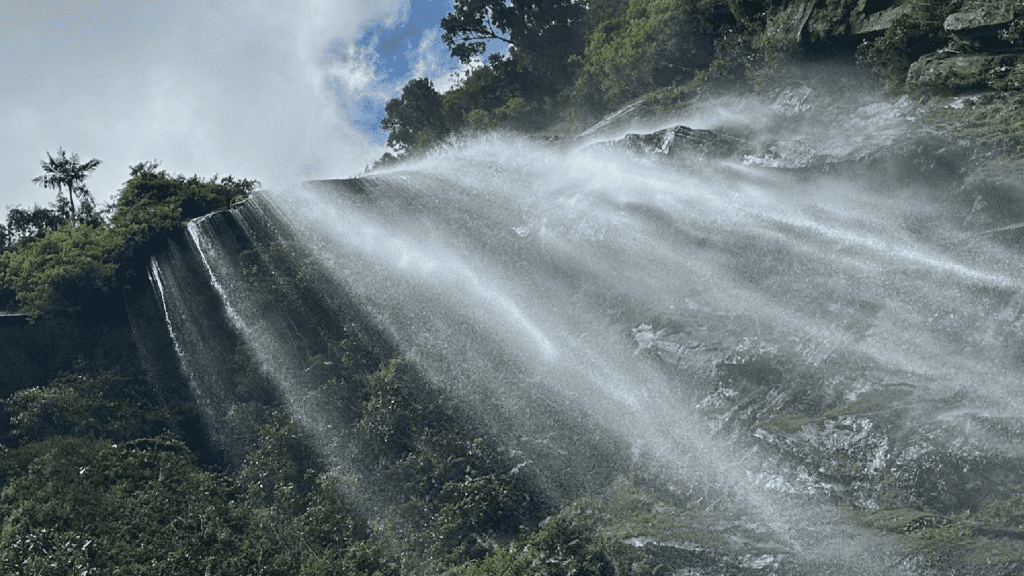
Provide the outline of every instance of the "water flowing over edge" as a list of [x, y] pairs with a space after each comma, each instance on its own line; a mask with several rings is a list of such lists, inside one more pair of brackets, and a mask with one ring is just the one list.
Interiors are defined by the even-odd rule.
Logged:
[[[316, 289], [355, 300], [430, 380], [469, 406], [480, 420], [509, 434], [517, 427], [535, 432], [545, 426], [519, 410], [532, 395], [557, 397], [631, 443], [638, 458], [651, 458], [669, 482], [704, 484], [725, 492], [733, 505], [805, 558], [853, 573], [892, 573], [876, 536], [856, 528], [831, 509], [828, 481], [814, 471], [776, 465], [769, 454], [716, 432], [714, 402], [738, 394], [714, 375], [755, 357], [795, 357], [827, 376], [819, 382], [854, 402], [881, 387], [906, 385], [904, 425], [943, 422], [945, 434], [1019, 458], [1020, 449], [970, 425], [974, 418], [1019, 418], [1019, 370], [1021, 257], [985, 239], [957, 240], [963, 236], [919, 190], [879, 190], [840, 177], [787, 175], [737, 163], [711, 161], [683, 170], [602, 150], [560, 151], [526, 141], [490, 137], [457, 146], [400, 170], [351, 181], [267, 191], [231, 216], [235, 235], [256, 235], [256, 220], [315, 261], [331, 280]], [[309, 368], [301, 331], [248, 305], [258, 297], [237, 268], [235, 244], [223, 245], [219, 219], [191, 222], [188, 233], [235, 329], [282, 392], [292, 413], [318, 438], [319, 448], [335, 465], [345, 466], [345, 443], [332, 435], [341, 427], [300, 376]], [[899, 464], [899, 456], [884, 444], [876, 447], [867, 477]], [[934, 402], [962, 392], [970, 398], [953, 409], [937, 409]], [[849, 418], [854, 434], [872, 426], [871, 419]], [[195, 319], [182, 311], [178, 327]]]

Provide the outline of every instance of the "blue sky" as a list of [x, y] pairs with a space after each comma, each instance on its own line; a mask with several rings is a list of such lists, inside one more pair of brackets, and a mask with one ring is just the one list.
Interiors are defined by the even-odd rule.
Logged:
[[272, 187], [310, 178], [346, 177], [356, 174], [383, 153], [386, 134], [378, 127], [385, 104], [413, 77], [429, 77], [443, 90], [460, 68], [441, 41], [440, 19], [451, 10], [451, 0], [158, 0], [145, 1], [81, 0], [2, 0], [0, 10], [0, 209], [51, 202], [54, 192], [36, 187], [30, 180], [40, 174], [39, 161], [59, 146], [86, 159], [97, 158], [103, 163], [86, 184], [100, 201], [109, 201], [126, 180], [130, 164], [156, 159], [170, 172], [209, 177], [216, 173], [255, 178]]

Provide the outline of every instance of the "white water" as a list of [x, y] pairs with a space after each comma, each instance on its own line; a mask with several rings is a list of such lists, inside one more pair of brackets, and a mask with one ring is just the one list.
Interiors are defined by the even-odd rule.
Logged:
[[797, 509], [773, 496], [772, 487], [813, 493], [814, 487], [799, 480], [755, 473], [759, 466], [709, 434], [708, 426], [687, 402], [688, 388], [706, 384], [697, 374], [708, 367], [692, 366], [694, 380], [668, 378], [637, 352], [629, 334], [650, 320], [698, 323], [727, 349], [801, 350], [817, 363], [839, 354], [869, 358], [894, 375], [912, 380], [923, 399], [969, 388], [984, 413], [1019, 416], [1019, 362], [1007, 352], [1019, 341], [1018, 313], [1010, 309], [1024, 279], [1021, 257], [985, 240], [969, 239], [917, 190], [876, 190], [829, 176], [805, 180], [740, 165], [710, 162], [697, 174], [598, 151], [561, 152], [530, 142], [488, 138], [453, 147], [411, 166], [366, 179], [372, 198], [295, 188], [267, 194], [299, 240], [335, 273], [337, 283], [356, 294], [411, 357], [433, 378], [473, 405], [484, 390], [511, 398], [525, 388], [566, 397], [645, 453], [654, 455], [668, 474], [728, 491], [736, 504], [809, 558], [838, 563], [853, 573], [890, 573], [875, 538], [848, 526], [814, 500]]
[[[800, 178], [735, 164], [712, 162], [683, 171], [605, 151], [560, 151], [529, 141], [490, 137], [456, 145], [398, 170], [364, 178], [368, 194], [301, 186], [263, 192], [260, 201], [279, 213], [290, 238], [331, 272], [337, 292], [354, 296], [428, 377], [496, 427], [520, 421], [524, 430], [544, 429], [515, 400], [537, 394], [565, 399], [629, 442], [668, 476], [725, 492], [736, 508], [806, 558], [849, 574], [889, 574], [885, 542], [844, 522], [839, 513], [811, 496], [798, 507], [779, 491], [814, 494], [814, 482], [765, 473], [760, 458], [713, 436], [693, 400], [710, 392], [707, 359], [681, 359], [678, 369], [668, 373], [640, 349], [651, 324], [683, 326], [725, 354], [754, 349], [801, 356], [813, 365], [848, 356], [869, 360], [875, 368], [913, 385], [922, 400], [969, 389], [976, 413], [1019, 418], [1021, 363], [1013, 353], [1021, 340], [1019, 295], [1024, 277], [1024, 259], [985, 238], [968, 238], [922, 190], [878, 189], [832, 177]], [[211, 230], [200, 220], [188, 229], [235, 327], [284, 395], [294, 416], [319, 438], [320, 449], [336, 464], [344, 464], [343, 448], [328, 408], [318, 405], [300, 376], [305, 368], [294, 353], [299, 343], [278, 326], [265, 325], [257, 310], [247, 307], [254, 295]], [[493, 398], [506, 399], [497, 415]]]

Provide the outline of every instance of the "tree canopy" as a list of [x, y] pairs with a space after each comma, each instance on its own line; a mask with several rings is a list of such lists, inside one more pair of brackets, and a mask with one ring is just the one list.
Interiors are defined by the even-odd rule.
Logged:
[[451, 54], [465, 64], [484, 53], [487, 40], [500, 40], [513, 46], [517, 51], [534, 59], [561, 61], [567, 59], [579, 37], [575, 28], [581, 21], [584, 11], [583, 4], [572, 0], [456, 0], [452, 12], [441, 20], [441, 27], [444, 31], [442, 38], [451, 50]]
[[425, 78], [416, 78], [404, 87], [400, 96], [389, 101], [385, 107], [386, 117], [381, 121], [381, 126], [390, 132], [387, 142], [388, 146], [401, 153], [407, 152], [444, 138], [449, 132], [444, 115], [444, 104], [442, 96], [435, 89], [431, 81]]

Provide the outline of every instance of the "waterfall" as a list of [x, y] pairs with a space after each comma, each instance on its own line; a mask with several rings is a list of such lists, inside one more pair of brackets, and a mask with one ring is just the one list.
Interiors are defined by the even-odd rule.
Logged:
[[[261, 192], [237, 209], [190, 222], [185, 239], [153, 259], [150, 269], [185, 371], [223, 445], [233, 442], [230, 423], [244, 409], [223, 362], [243, 350], [334, 466], [347, 467], [347, 423], [316, 376], [317, 355], [354, 322], [376, 343], [380, 359], [399, 353], [484, 426], [525, 453], [560, 426], [535, 408], [539, 398], [592, 422], [595, 433], [620, 438], [671, 487], [698, 486], [717, 492], [742, 516], [814, 565], [842, 574], [893, 574], [888, 555], [900, 546], [846, 521], [834, 502], [871, 506], [888, 478], [921, 475], [924, 453], [1018, 470], [1024, 458], [1020, 445], [1021, 304], [1024, 258], [989, 238], [965, 234], [929, 193], [914, 186], [879, 187], [879, 180], [769, 170], [728, 160], [672, 165], [601, 148], [565, 150], [513, 138], [491, 136], [460, 143], [394, 169], [352, 180], [319, 182]], [[564, 474], [581, 479], [601, 475], [602, 461], [587, 454], [600, 440], [579, 438], [558, 448], [566, 453]], [[815, 466], [798, 460], [802, 450], [829, 462]], [[1007, 422], [1019, 432], [1002, 435], [988, 422]], [[849, 463], [831, 457], [846, 449]]]

